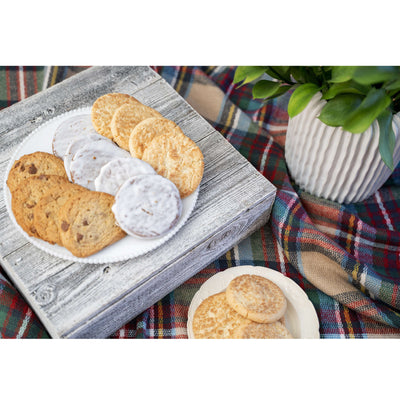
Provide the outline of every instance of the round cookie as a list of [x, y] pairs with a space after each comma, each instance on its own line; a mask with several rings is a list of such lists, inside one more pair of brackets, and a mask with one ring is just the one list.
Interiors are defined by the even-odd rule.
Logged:
[[184, 135], [178, 135], [174, 136], [168, 135], [161, 135], [155, 137], [146, 148], [141, 159], [151, 165], [157, 173], [172, 181], [177, 187], [183, 199], [193, 193], [200, 184], [204, 170], [204, 162], [203, 155], [200, 149], [191, 139]]
[[226, 300], [225, 291], [211, 296], [204, 300], [195, 311], [192, 322], [192, 329], [195, 339], [233, 339], [237, 336], [236, 331], [241, 327], [247, 324], [247, 320], [230, 307]]
[[76, 139], [70, 143], [68, 147], [64, 156], [64, 167], [67, 174], [69, 180], [72, 180], [70, 172], [70, 167], [72, 160], [76, 153], [81, 149], [87, 144], [93, 143], [100, 140], [109, 141], [107, 142], [112, 143], [112, 141], [103, 136], [96, 133], [92, 133], [94, 134], [89, 134]]
[[240, 327], [235, 333], [235, 338], [240, 339], [289, 339], [294, 338], [287, 329], [282, 323], [278, 321], [271, 323], [259, 323], [252, 321], [248, 321], [248, 323]]
[[72, 142], [76, 139], [88, 134], [95, 134], [96, 132], [92, 125], [91, 118], [91, 114], [81, 114], [72, 116], [59, 125], [56, 130], [53, 137], [52, 146], [53, 154], [58, 157], [63, 159], [69, 145]]
[[91, 255], [119, 240], [126, 235], [117, 225], [111, 209], [115, 197], [105, 193], [89, 191], [85, 191], [76, 195], [69, 200], [60, 208], [58, 217], [59, 221], [59, 230], [62, 245], [70, 251], [74, 255], [78, 257], [86, 257]]
[[141, 103], [133, 97], [127, 94], [117, 93], [108, 93], [98, 98], [94, 103], [92, 107], [91, 113], [91, 117], [93, 126], [98, 133], [110, 139], [113, 139], [110, 124], [114, 113], [118, 108], [124, 104], [128, 103], [134, 105], [141, 105]]
[[145, 149], [156, 136], [164, 134], [167, 135], [184, 135], [180, 127], [172, 121], [165, 118], [148, 118], [137, 124], [135, 128], [131, 131], [129, 139], [129, 151], [133, 157], [142, 158]]
[[139, 159], [130, 157], [126, 157], [124, 158], [118, 158], [109, 162], [102, 167], [99, 174], [95, 180], [95, 187], [97, 191], [108, 193], [115, 196], [120, 186], [129, 178], [139, 175], [147, 175], [156, 174], [153, 168], [147, 163]]
[[87, 144], [81, 149], [77, 151], [70, 164], [70, 172], [72, 181], [91, 190], [95, 190], [95, 186], [94, 181], [99, 174], [102, 167], [110, 161], [116, 158], [130, 157], [129, 153], [115, 145], [107, 141], [100, 140], [95, 142]]
[[44, 175], [58, 175], [67, 178], [63, 162], [61, 159], [49, 153], [39, 151], [34, 153], [23, 155], [20, 159], [15, 161], [8, 175], [7, 184], [11, 192], [12, 192], [28, 177]]
[[28, 178], [26, 178], [22, 184], [13, 191], [11, 205], [13, 213], [17, 222], [28, 235], [40, 238], [38, 233], [34, 224], [34, 211], [35, 207], [42, 197], [53, 187], [64, 184], [68, 182], [67, 178], [54, 175], [41, 175]]
[[177, 224], [182, 212], [182, 202], [177, 189], [173, 183], [159, 175], [140, 175], [129, 179], [121, 186], [115, 197], [115, 202], [112, 208], [118, 224], [127, 234], [142, 238], [156, 238], [168, 232]]
[[132, 130], [139, 123], [147, 118], [156, 117], [162, 117], [161, 114], [152, 108], [144, 105], [140, 105], [124, 104], [115, 111], [110, 124], [113, 140], [122, 148], [129, 151], [129, 141]]
[[226, 296], [228, 304], [240, 314], [244, 317], [256, 322], [263, 323], [270, 323], [279, 320], [285, 313], [287, 305], [286, 299], [281, 289], [275, 284], [266, 278], [256, 275], [245, 274], [234, 278], [229, 284], [226, 290]]
[[34, 209], [34, 225], [40, 238], [52, 244], [58, 243], [57, 244], [62, 245], [59, 232], [59, 225], [58, 214], [60, 209], [66, 202], [77, 194], [88, 190], [80, 186], [68, 182], [57, 185], [46, 192], [39, 200]]

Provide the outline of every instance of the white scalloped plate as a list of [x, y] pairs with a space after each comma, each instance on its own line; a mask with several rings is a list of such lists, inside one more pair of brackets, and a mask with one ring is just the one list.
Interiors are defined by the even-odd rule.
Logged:
[[203, 300], [212, 295], [225, 291], [230, 281], [239, 275], [248, 274], [258, 275], [266, 278], [278, 285], [283, 292], [287, 300], [287, 309], [284, 317], [286, 326], [294, 338], [315, 339], [319, 339], [319, 321], [314, 307], [303, 290], [294, 281], [277, 271], [265, 267], [247, 266], [239, 266], [226, 269], [222, 272], [216, 274], [207, 280], [196, 293], [191, 302], [188, 313], [187, 331], [189, 340], [193, 338], [192, 323], [194, 313]]
[[49, 244], [48, 242], [29, 236], [19, 225], [16, 221], [11, 208], [11, 195], [6, 182], [10, 170], [15, 160], [19, 159], [22, 155], [40, 151], [52, 153], [52, 140], [54, 132], [58, 125], [68, 118], [74, 115], [85, 114], [90, 114], [91, 106], [70, 111], [54, 118], [48, 121], [33, 131], [21, 144], [10, 160], [6, 171], [3, 185], [6, 207], [9, 215], [12, 221], [18, 230], [27, 240], [38, 248], [50, 254], [67, 260], [84, 263], [107, 263], [118, 262], [137, 257], [156, 249], [163, 244], [179, 231], [189, 217], [195, 206], [199, 192], [199, 188], [192, 194], [183, 200], [183, 211], [180, 220], [173, 230], [167, 234], [157, 239], [140, 239], [128, 236], [109, 246], [97, 253], [91, 256], [83, 258], [79, 258], [71, 254], [68, 250], [61, 246]]

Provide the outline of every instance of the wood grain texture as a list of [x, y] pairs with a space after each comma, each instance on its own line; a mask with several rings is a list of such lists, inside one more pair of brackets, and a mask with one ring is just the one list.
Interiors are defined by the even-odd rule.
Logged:
[[177, 123], [188, 137], [196, 142], [204, 154], [205, 170], [196, 207], [184, 227], [166, 243], [151, 253], [124, 262], [108, 264], [87, 264], [70, 262], [48, 255], [26, 241], [13, 226], [6, 210], [3, 192], [0, 197], [0, 261], [10, 277], [54, 338], [105, 338], [166, 295], [268, 221], [276, 189], [156, 73], [147, 67], [93, 67], [0, 112], [0, 170], [3, 177], [8, 162], [22, 140], [43, 122], [72, 109], [89, 106], [102, 94], [113, 92], [128, 93]]

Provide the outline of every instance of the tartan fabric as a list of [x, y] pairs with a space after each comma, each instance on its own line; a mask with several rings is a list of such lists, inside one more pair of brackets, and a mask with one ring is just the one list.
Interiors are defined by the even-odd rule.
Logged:
[[[232, 84], [234, 67], [165, 67], [152, 67], [159, 73], [243, 155], [279, 189], [270, 220], [267, 224], [112, 335], [111, 338], [186, 338], [187, 313], [191, 299], [202, 283], [216, 273], [237, 265], [256, 265], [275, 269], [292, 279], [303, 288], [316, 309], [320, 322], [321, 338], [353, 338], [400, 337], [399, 285], [400, 167], [396, 170], [379, 192], [362, 203], [343, 205], [314, 197], [301, 190], [290, 180], [283, 156], [288, 117], [286, 112], [288, 95], [266, 103], [252, 99], [250, 86], [237, 88]], [[64, 79], [86, 67], [2, 67], [0, 71], [0, 107], [5, 107]], [[11, 284], [0, 274], [0, 337], [48, 337], [40, 322]]]

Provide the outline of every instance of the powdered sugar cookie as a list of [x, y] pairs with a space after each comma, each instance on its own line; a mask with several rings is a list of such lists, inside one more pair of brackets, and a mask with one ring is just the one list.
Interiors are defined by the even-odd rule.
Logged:
[[154, 117], [152, 118], [148, 118], [138, 123], [131, 132], [129, 139], [129, 150], [132, 156], [141, 159], [146, 148], [155, 137], [163, 134], [166, 135], [184, 135], [180, 127], [172, 121], [165, 118], [158, 118]]
[[63, 159], [69, 145], [76, 139], [88, 134], [97, 134], [92, 124], [91, 119], [91, 114], [83, 114], [81, 115], [76, 115], [72, 116], [59, 125], [55, 132], [53, 137], [52, 146], [53, 154], [58, 157]]
[[285, 313], [287, 305], [286, 299], [281, 289], [273, 282], [263, 277], [257, 275], [245, 274], [234, 278], [229, 284], [226, 290], [226, 297], [229, 305], [244, 317], [256, 322], [263, 323], [270, 323], [279, 320]]
[[92, 123], [96, 131], [100, 134], [110, 139], [113, 139], [110, 124], [115, 111], [122, 105], [127, 103], [135, 105], [141, 105], [141, 103], [133, 97], [127, 94], [117, 93], [110, 93], [102, 96], [97, 99], [94, 103], [92, 107], [91, 115]]
[[177, 224], [182, 212], [182, 202], [177, 189], [173, 183], [159, 175], [140, 175], [129, 179], [121, 186], [115, 197], [115, 202], [112, 208], [118, 224], [127, 234], [142, 238], [153, 238], [158, 237], [168, 232]]
[[71, 142], [68, 147], [64, 156], [64, 164], [65, 170], [70, 181], [71, 181], [70, 168], [71, 162], [77, 151], [81, 149], [86, 145], [101, 140], [107, 141], [112, 144], [112, 141], [96, 133], [92, 133], [94, 134], [89, 134], [76, 139]]
[[129, 178], [139, 175], [143, 175], [156, 174], [153, 168], [147, 163], [137, 158], [125, 157], [115, 159], [109, 162], [102, 167], [99, 174], [95, 180], [95, 187], [97, 191], [108, 193], [115, 196], [120, 186]]
[[159, 174], [172, 181], [177, 187], [183, 199], [193, 193], [199, 185], [203, 176], [204, 166], [203, 154], [199, 148], [191, 139], [184, 135], [161, 135], [155, 137], [147, 146], [143, 154], [142, 159], [150, 164], [155, 170]]
[[161, 114], [152, 108], [144, 105], [140, 105], [124, 104], [115, 111], [110, 124], [113, 140], [122, 148], [129, 151], [129, 141], [132, 130], [142, 121], [148, 118], [155, 117], [162, 117]]
[[102, 167], [110, 161], [116, 158], [130, 157], [129, 153], [107, 141], [100, 140], [93, 143], [86, 144], [83, 148], [77, 151], [70, 164], [70, 170], [72, 181], [91, 190], [95, 190], [95, 186], [94, 181], [99, 174]]

